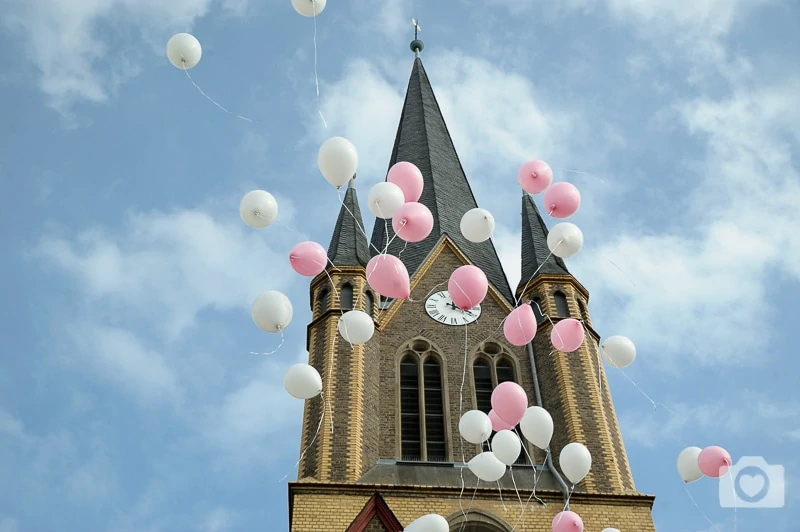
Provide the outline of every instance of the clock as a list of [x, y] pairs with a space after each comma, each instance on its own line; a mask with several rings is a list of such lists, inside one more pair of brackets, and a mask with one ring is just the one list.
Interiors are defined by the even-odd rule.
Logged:
[[447, 291], [441, 291], [433, 294], [425, 301], [425, 309], [428, 315], [433, 319], [443, 324], [454, 326], [467, 325], [477, 320], [481, 313], [481, 307], [478, 305], [467, 311], [461, 309], [455, 305]]

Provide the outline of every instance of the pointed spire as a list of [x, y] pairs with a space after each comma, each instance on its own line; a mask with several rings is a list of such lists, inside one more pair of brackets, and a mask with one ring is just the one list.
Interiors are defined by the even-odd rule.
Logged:
[[530, 195], [523, 192], [522, 205], [521, 270], [521, 278], [517, 290], [521, 289], [530, 281], [534, 274], [551, 274], [570, 275], [563, 260], [551, 254], [547, 244], [548, 229], [538, 209]]
[[328, 258], [335, 266], [366, 266], [370, 258], [369, 249], [364, 229], [364, 225], [354, 184], [356, 175], [349, 182], [328, 250]]
[[[419, 201], [429, 208], [434, 218], [434, 226], [430, 236], [421, 242], [407, 244], [398, 238], [393, 239], [394, 233], [390, 223], [388, 227], [388, 238], [391, 242], [388, 252], [396, 256], [402, 250], [402, 259], [412, 276], [444, 233], [448, 235], [465, 255], [477, 266], [483, 270], [491, 284], [506, 298], [513, 302], [512, 294], [498, 256], [491, 240], [480, 243], [468, 242], [460, 232], [460, 222], [463, 214], [477, 205], [454, 146], [421, 60], [417, 55], [414, 62], [389, 167], [400, 161], [411, 162], [419, 168], [424, 178], [424, 188]], [[387, 238], [383, 220], [378, 220], [373, 228], [372, 243], [376, 249], [385, 249]]]

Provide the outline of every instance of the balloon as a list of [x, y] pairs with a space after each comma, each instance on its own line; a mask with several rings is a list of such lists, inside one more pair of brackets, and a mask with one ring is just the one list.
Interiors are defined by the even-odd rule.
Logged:
[[469, 310], [480, 304], [486, 297], [488, 290], [488, 280], [484, 272], [476, 266], [472, 265], [465, 265], [458, 268], [452, 273], [448, 282], [448, 292], [454, 304], [463, 310]]
[[321, 147], [318, 153], [318, 165], [323, 176], [330, 184], [338, 188], [347, 184], [356, 172], [358, 164], [358, 155], [355, 146], [347, 139], [340, 137], [333, 137], [325, 142]]
[[188, 70], [196, 66], [202, 58], [202, 48], [198, 40], [193, 35], [186, 33], [179, 33], [172, 36], [167, 43], [167, 55], [170, 62], [177, 68]]
[[713, 478], [718, 478], [726, 474], [732, 465], [732, 461], [729, 453], [724, 449], [718, 446], [710, 446], [703, 449], [698, 456], [698, 465], [701, 472], [707, 476]]
[[502, 420], [497, 414], [494, 410], [490, 410], [488, 417], [491, 423], [493, 431], [498, 432], [502, 430], [511, 430], [515, 426]]
[[530, 304], [524, 303], [512, 311], [505, 320], [503, 325], [505, 337], [509, 343], [515, 346], [523, 346], [532, 341], [535, 336], [537, 329], [536, 317]]
[[464, 439], [470, 443], [476, 444], [480, 444], [487, 440], [490, 436], [492, 431], [492, 423], [488, 415], [479, 410], [471, 410], [463, 414], [459, 422], [459, 432]]
[[524, 415], [528, 404], [528, 400], [524, 389], [517, 383], [510, 381], [500, 383], [492, 392], [491, 399], [492, 408], [500, 419], [513, 426], [519, 423]]
[[321, 377], [317, 370], [310, 365], [300, 363], [289, 367], [284, 376], [284, 387], [290, 395], [298, 399], [308, 399], [318, 396], [322, 391], [322, 382]]
[[592, 459], [589, 451], [583, 444], [574, 442], [565, 446], [561, 451], [559, 460], [562, 471], [567, 478], [573, 485], [577, 484], [585, 478], [591, 468]]
[[429, 514], [421, 517], [414, 521], [405, 528], [403, 532], [449, 532], [450, 529], [448, 521], [440, 515], [436, 514]]
[[491, 450], [500, 461], [509, 466], [513, 466], [519, 457], [522, 449], [520, 439], [515, 433], [510, 430], [503, 430], [496, 433], [492, 439], [491, 444]]
[[584, 525], [580, 517], [575, 513], [571, 511], [562, 511], [555, 516], [552, 522], [552, 532], [583, 532], [584, 528]]
[[494, 482], [498, 480], [506, 473], [506, 465], [498, 459], [490, 450], [479, 454], [472, 458], [467, 464], [469, 469], [480, 479], [487, 482]]
[[624, 336], [616, 335], [605, 339], [600, 346], [601, 353], [604, 360], [611, 365], [618, 368], [624, 368], [628, 366], [634, 361], [636, 354], [636, 349], [634, 343], [628, 338]]
[[520, 428], [525, 438], [538, 448], [543, 450], [547, 449], [553, 436], [554, 428], [552, 417], [544, 408], [537, 406], [531, 406], [526, 411], [520, 423]]
[[606, 528], [601, 531], [602, 532], [620, 532], [620, 530], [615, 528]]
[[679, 475], [685, 483], [691, 483], [703, 477], [704, 475], [699, 466], [699, 456], [702, 450], [702, 449], [693, 445], [682, 450], [677, 459], [677, 468]]
[[380, 294], [386, 297], [396, 299], [405, 299], [409, 297], [410, 293], [410, 284], [408, 271], [400, 259], [392, 255], [384, 254], [380, 254], [375, 256], [368, 262], [366, 270], [367, 281], [370, 287]]
[[291, 267], [298, 273], [304, 276], [313, 277], [321, 273], [325, 269], [328, 259], [325, 249], [318, 243], [310, 241], [300, 243], [293, 247], [289, 254], [289, 259]]
[[366, 313], [359, 310], [351, 310], [346, 312], [339, 318], [338, 325], [338, 330], [342, 337], [352, 345], [359, 345], [368, 342], [372, 337], [374, 333], [374, 320]]
[[421, 196], [424, 186], [424, 179], [420, 170], [413, 163], [402, 161], [393, 165], [389, 170], [387, 176], [387, 181], [400, 187], [404, 194], [405, 202], [417, 202]]
[[320, 14], [322, 12], [326, 5], [327, 0], [292, 0], [292, 4], [297, 13], [305, 17], [313, 17]]
[[408, 202], [399, 207], [394, 213], [392, 220], [392, 226], [398, 237], [407, 242], [413, 243], [422, 241], [431, 233], [434, 222], [432, 213], [425, 205], [415, 202]]
[[254, 300], [251, 311], [252, 317], [257, 326], [266, 332], [275, 333], [282, 331], [290, 324], [293, 316], [293, 308], [291, 303], [287, 296], [278, 291], [265, 291]]
[[551, 342], [555, 349], [565, 353], [569, 353], [578, 349], [584, 340], [584, 331], [582, 323], [575, 319], [570, 318], [561, 320], [554, 325], [551, 334]]
[[495, 228], [495, 222], [494, 218], [490, 212], [484, 209], [478, 208], [473, 208], [466, 212], [461, 219], [460, 228], [462, 234], [469, 242], [479, 243], [488, 240], [492, 235]]
[[523, 190], [531, 194], [538, 194], [547, 188], [552, 182], [553, 177], [552, 170], [546, 162], [539, 160], [531, 160], [523, 164], [518, 171], [518, 182]]
[[273, 223], [277, 216], [278, 212], [278, 207], [277, 202], [273, 195], [263, 190], [254, 190], [247, 193], [241, 200], [239, 210], [241, 218], [248, 226], [258, 229], [267, 227]]
[[550, 251], [556, 256], [562, 258], [570, 258], [579, 252], [582, 247], [584, 239], [582, 231], [575, 225], [569, 222], [563, 222], [553, 226], [547, 237], [547, 244]]
[[376, 184], [372, 187], [368, 196], [368, 206], [371, 212], [377, 217], [383, 219], [391, 219], [395, 213], [405, 202], [403, 192], [397, 185], [387, 182], [381, 182]]
[[577, 188], [572, 184], [565, 182], [560, 182], [552, 185], [547, 188], [544, 193], [543, 200], [545, 208], [548, 214], [555, 218], [565, 219], [571, 216], [577, 212], [581, 202], [581, 197]]

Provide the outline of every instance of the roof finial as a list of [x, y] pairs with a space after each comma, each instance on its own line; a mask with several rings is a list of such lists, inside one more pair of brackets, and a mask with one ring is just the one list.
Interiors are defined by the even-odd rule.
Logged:
[[419, 57], [420, 52], [423, 50], [424, 46], [423, 42], [418, 39], [418, 32], [422, 30], [416, 19], [412, 18], [412, 24], [414, 27], [414, 39], [410, 45], [410, 49], [414, 52], [416, 57]]

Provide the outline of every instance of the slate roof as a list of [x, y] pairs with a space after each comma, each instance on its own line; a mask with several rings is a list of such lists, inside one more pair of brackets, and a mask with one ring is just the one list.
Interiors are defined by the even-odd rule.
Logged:
[[349, 182], [328, 250], [328, 257], [335, 266], [366, 266], [370, 258], [370, 254], [362, 217], [354, 184], [355, 176]]
[[[398, 238], [394, 239], [388, 249], [389, 254], [397, 255], [403, 248], [402, 259], [411, 275], [415, 273], [421, 264], [443, 235], [447, 234], [471, 262], [483, 270], [491, 284], [509, 301], [513, 301], [510, 287], [491, 239], [481, 243], [471, 243], [461, 235], [460, 222], [463, 214], [477, 205], [420, 58], [416, 57], [411, 74], [389, 167], [400, 161], [411, 162], [419, 168], [424, 178], [424, 186], [420, 201], [430, 209], [434, 218], [434, 226], [430, 235], [420, 243], [407, 243]], [[387, 241], [383, 221], [379, 220], [374, 226], [372, 236], [373, 254], [377, 254], [375, 248], [383, 250]], [[390, 224], [388, 237], [391, 241], [395, 234]]]
[[[450, 464], [423, 464], [406, 462], [390, 463], [378, 463], [365, 473], [356, 483], [380, 486], [427, 486], [461, 488], [461, 473], [463, 468], [463, 480], [467, 490], [474, 490], [478, 482], [477, 477], [466, 467], [454, 466]], [[514, 490], [514, 482], [518, 490], [530, 490], [534, 488], [534, 480], [533, 467], [515, 467], [513, 480], [508, 472], [500, 479], [500, 485], [503, 490]], [[560, 492], [560, 488], [555, 479], [548, 470], [543, 470], [539, 480], [535, 485], [537, 492], [542, 490]], [[497, 483], [481, 482], [479, 487], [497, 489]], [[575, 488], [579, 492], [583, 489]], [[537, 471], [537, 477], [541, 474]]]
[[517, 290], [521, 289], [535, 274], [569, 274], [563, 259], [550, 254], [547, 244], [548, 229], [531, 195], [523, 192], [522, 203], [521, 269], [521, 278]]

